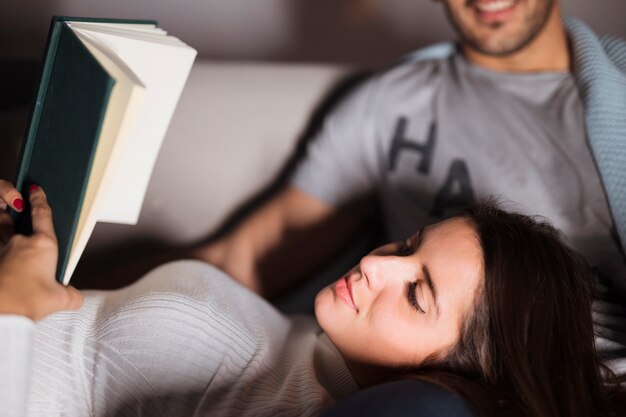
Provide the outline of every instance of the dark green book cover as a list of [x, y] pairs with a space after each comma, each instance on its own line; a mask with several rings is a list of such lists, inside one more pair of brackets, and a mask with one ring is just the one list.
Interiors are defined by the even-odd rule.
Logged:
[[[60, 17], [54, 17], [50, 29], [38, 91], [24, 141], [15, 182], [16, 187], [27, 197], [30, 184], [40, 185], [46, 192], [52, 210], [59, 247], [59, 253], [56, 279], [62, 283], [79, 217], [104, 116], [115, 80], [111, 78], [68, 26], [66, 21], [125, 23], [156, 23], [151, 21], [138, 21]], [[17, 233], [32, 234], [28, 205], [16, 219]]]

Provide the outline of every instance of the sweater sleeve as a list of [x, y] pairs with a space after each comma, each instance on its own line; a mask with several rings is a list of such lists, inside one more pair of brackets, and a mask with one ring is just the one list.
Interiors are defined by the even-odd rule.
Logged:
[[14, 315], [0, 315], [0, 405], [0, 417], [20, 417], [26, 415], [26, 400], [31, 362], [31, 354], [34, 323], [26, 317]]

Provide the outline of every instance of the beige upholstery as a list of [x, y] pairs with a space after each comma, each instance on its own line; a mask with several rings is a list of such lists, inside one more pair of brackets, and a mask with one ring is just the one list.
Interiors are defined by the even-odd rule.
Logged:
[[197, 61], [192, 70], [165, 139], [150, 182], [138, 224], [134, 226], [98, 224], [86, 249], [86, 253], [112, 248], [119, 243], [133, 239], [152, 239], [171, 244], [189, 243], [207, 236], [217, 228], [231, 212], [272, 181], [292, 152], [312, 112], [338, 81], [347, 74], [349, 68], [334, 66], [249, 63], [222, 63]]

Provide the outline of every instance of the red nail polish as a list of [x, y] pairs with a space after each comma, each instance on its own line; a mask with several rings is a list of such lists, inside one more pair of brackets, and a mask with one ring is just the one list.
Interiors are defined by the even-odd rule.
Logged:
[[29, 188], [29, 192], [32, 192], [36, 191], [39, 187], [35, 184], [31, 184]]
[[23, 209], [24, 205], [24, 201], [20, 198], [15, 198], [12, 203], [13, 207], [17, 210], [20, 211]]

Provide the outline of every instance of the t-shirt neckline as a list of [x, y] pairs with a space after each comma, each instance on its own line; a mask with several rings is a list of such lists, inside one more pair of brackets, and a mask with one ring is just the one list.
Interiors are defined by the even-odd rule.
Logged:
[[540, 81], [544, 81], [548, 82], [553, 81], [559, 81], [569, 77], [572, 75], [571, 71], [564, 71], [550, 70], [531, 72], [518, 72], [502, 71], [489, 68], [470, 62], [459, 48], [452, 58], [456, 60], [457, 64], [465, 68], [474, 74], [491, 79], [498, 79], [506, 81], [513, 81], [522, 82], [526, 80], [535, 82]]

